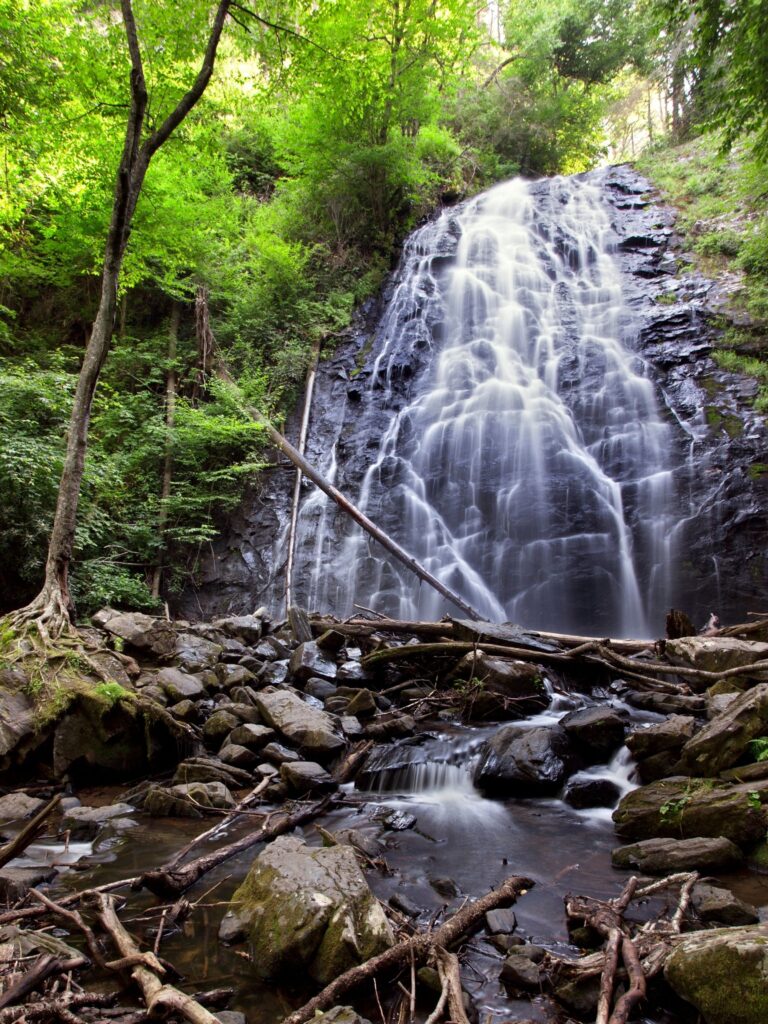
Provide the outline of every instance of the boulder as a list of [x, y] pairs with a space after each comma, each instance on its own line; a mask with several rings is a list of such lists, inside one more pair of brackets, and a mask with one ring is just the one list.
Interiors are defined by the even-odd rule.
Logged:
[[320, 760], [328, 760], [343, 750], [346, 742], [339, 733], [336, 720], [324, 711], [312, 707], [304, 701], [292, 690], [267, 689], [256, 695], [256, 705], [264, 721], [278, 731], [290, 741], [300, 746], [304, 752]]
[[591, 764], [601, 763], [607, 760], [614, 751], [623, 744], [626, 728], [625, 721], [621, 714], [612, 708], [600, 707], [591, 707], [570, 712], [563, 717], [559, 723], [578, 752], [583, 762]]
[[508, 725], [498, 730], [492, 738], [483, 745], [473, 778], [478, 787], [492, 794], [525, 796], [552, 793], [559, 789], [567, 774], [567, 764], [570, 752], [566, 732], [558, 727], [539, 727], [529, 728], [519, 725]]
[[169, 816], [199, 818], [203, 817], [205, 808], [230, 809], [236, 804], [228, 788], [222, 782], [212, 782], [204, 783], [196, 782], [188, 784], [181, 784], [168, 787], [156, 785], [150, 787], [145, 800], [144, 809], [149, 815], [157, 817]]
[[[347, 715], [357, 718], [365, 718], [374, 715], [378, 710], [373, 693], [367, 689], [358, 689], [351, 692], [344, 710]], [[340, 687], [337, 693], [342, 694], [346, 688]]]
[[225, 765], [232, 766], [245, 770], [256, 766], [260, 759], [259, 753], [247, 747], [237, 744], [228, 742], [219, 750], [219, 758]]
[[612, 807], [618, 799], [621, 791], [618, 785], [610, 779], [605, 779], [584, 777], [580, 778], [576, 777], [569, 781], [563, 799], [575, 809], [584, 809], [596, 807]]
[[232, 898], [236, 913], [247, 922], [253, 969], [262, 978], [296, 977], [298, 971], [304, 971], [320, 985], [325, 985], [351, 967], [361, 963], [392, 945], [394, 939], [387, 919], [368, 885], [351, 848], [343, 845], [326, 848], [309, 848], [297, 837], [281, 837], [267, 847], [254, 861], [245, 880]]
[[538, 991], [541, 987], [541, 970], [537, 964], [529, 958], [514, 951], [506, 958], [502, 967], [500, 979], [506, 987], [516, 990], [525, 990]]
[[212, 744], [217, 745], [235, 729], [240, 725], [240, 717], [232, 713], [231, 709], [228, 707], [215, 711], [205, 723], [202, 730], [204, 738]]
[[756, 787], [766, 788], [767, 782], [742, 785], [731, 785], [719, 779], [697, 779], [674, 777], [649, 784], [627, 794], [612, 815], [618, 835], [624, 839], [637, 840], [660, 837], [682, 838], [723, 836], [742, 846], [757, 841], [765, 831], [766, 819]]
[[0, 798], [0, 821], [5, 822], [15, 820], [20, 820], [31, 817], [45, 805], [45, 800], [30, 796], [23, 792], [12, 792]]
[[111, 635], [119, 638], [130, 646], [138, 650], [147, 651], [160, 658], [169, 658], [176, 650], [176, 631], [172, 623], [162, 618], [157, 618], [140, 612], [107, 614], [111, 610], [105, 609], [97, 615], [100, 615], [99, 624]]
[[224, 765], [220, 760], [207, 757], [194, 757], [186, 760], [178, 765], [172, 780], [174, 785], [196, 782], [220, 782], [229, 788], [235, 789], [253, 785], [253, 778], [252, 773], [230, 765]]
[[242, 686], [251, 685], [255, 682], [256, 678], [255, 674], [241, 664], [218, 663], [216, 666], [215, 672], [219, 685], [226, 690], [230, 690], [237, 686]]
[[311, 792], [327, 791], [336, 788], [336, 783], [331, 775], [320, 765], [314, 762], [299, 761], [283, 764], [280, 769], [280, 776], [290, 792], [295, 795], [301, 795]]
[[24, 897], [32, 887], [36, 887], [43, 883], [50, 882], [57, 874], [55, 867], [14, 867], [6, 866], [0, 869], [0, 902], [4, 906], [11, 906]]
[[30, 744], [35, 745], [35, 709], [33, 701], [19, 688], [27, 684], [27, 678], [20, 669], [2, 669], [0, 673], [0, 770], [6, 769], [14, 758], [18, 760], [22, 759], [24, 752], [21, 748]]
[[742, 926], [758, 923], [759, 917], [757, 909], [734, 895], [730, 890], [704, 882], [697, 882], [692, 893], [691, 904], [701, 922], [710, 925], [714, 924], [724, 926]]
[[[667, 641], [665, 651], [667, 658], [674, 664], [695, 668], [702, 671], [720, 673], [732, 668], [750, 665], [758, 661], [768, 659], [768, 644], [757, 641], [751, 641], [728, 637], [693, 636]], [[754, 678], [766, 678], [766, 673], [757, 672]], [[687, 679], [689, 685], [696, 688], [696, 680]], [[700, 688], [705, 689], [708, 684], [704, 683]]]
[[681, 762], [685, 769], [697, 775], [714, 775], [732, 766], [744, 756], [750, 740], [768, 734], [768, 683], [763, 683], [748, 690], [736, 698], [726, 709], [713, 719], [685, 744], [682, 751]]
[[612, 863], [616, 868], [634, 869], [651, 874], [660, 874], [699, 869], [717, 871], [738, 865], [744, 859], [741, 851], [731, 840], [721, 837], [698, 837], [689, 839], [655, 838], [612, 850]]
[[201, 680], [195, 676], [184, 672], [175, 667], [167, 667], [161, 669], [157, 674], [157, 682], [172, 702], [176, 702], [186, 699], [196, 700], [204, 696], [205, 688]]
[[261, 752], [263, 757], [267, 758], [267, 760], [279, 766], [285, 763], [295, 762], [301, 760], [300, 756], [294, 751], [277, 742], [273, 742], [266, 745]]
[[679, 763], [679, 751], [670, 750], [657, 753], [639, 762], [637, 771], [641, 781], [647, 783], [670, 778], [681, 774], [681, 769]]
[[223, 650], [219, 644], [192, 633], [180, 633], [177, 638], [175, 649], [175, 661], [182, 670], [189, 672], [197, 672], [214, 667], [221, 657]]
[[662, 752], [679, 751], [693, 737], [697, 723], [693, 716], [673, 714], [661, 722], [639, 728], [630, 733], [626, 739], [626, 745], [636, 759], [645, 759]]
[[480, 651], [468, 653], [461, 661], [454, 674], [455, 678], [468, 681], [470, 685], [463, 684], [462, 689], [466, 699], [463, 714], [465, 720], [474, 721], [518, 718], [546, 707], [550, 701], [542, 680], [542, 673], [539, 667], [526, 662], [489, 656]]
[[677, 994], [696, 1008], [708, 1024], [764, 1024], [768, 1007], [766, 980], [768, 976], [768, 924], [696, 932], [684, 937], [674, 948], [665, 965], [664, 974], [668, 983]]
[[240, 616], [231, 616], [214, 619], [212, 624], [218, 630], [228, 636], [242, 641], [248, 644], [258, 643], [261, 637], [263, 626], [261, 618], [251, 615], [242, 615]]
[[289, 670], [295, 678], [301, 682], [305, 682], [312, 677], [318, 677], [328, 680], [335, 680], [337, 675], [337, 667], [334, 657], [318, 646], [316, 641], [308, 641], [300, 644], [293, 653], [289, 662]]
[[266, 726], [258, 724], [246, 723], [235, 727], [229, 735], [228, 742], [241, 745], [253, 750], [259, 750], [276, 738], [274, 730]]

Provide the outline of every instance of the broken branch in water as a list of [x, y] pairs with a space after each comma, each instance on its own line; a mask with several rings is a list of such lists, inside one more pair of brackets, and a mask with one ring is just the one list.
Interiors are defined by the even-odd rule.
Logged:
[[[337, 978], [301, 1007], [285, 1018], [282, 1024], [304, 1024], [312, 1018], [317, 1011], [323, 1011], [336, 1004], [347, 991], [364, 981], [375, 978], [379, 973], [402, 967], [410, 966], [411, 962], [424, 961], [439, 948], [447, 949], [478, 923], [486, 912], [502, 905], [513, 903], [534, 884], [530, 879], [514, 876], [508, 879], [499, 887], [473, 903], [466, 905], [434, 932], [421, 933], [398, 943], [384, 952], [349, 970]], [[448, 992], [446, 1002], [452, 998]]]

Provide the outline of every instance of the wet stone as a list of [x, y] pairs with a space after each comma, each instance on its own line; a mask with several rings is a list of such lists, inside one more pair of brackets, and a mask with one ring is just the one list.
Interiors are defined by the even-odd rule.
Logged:
[[259, 750], [268, 743], [275, 739], [275, 731], [267, 726], [257, 724], [247, 723], [235, 727], [229, 736], [229, 742], [241, 745], [253, 750]]
[[296, 762], [301, 760], [300, 756], [294, 751], [276, 742], [268, 743], [262, 750], [260, 754], [279, 766], [285, 763]]
[[330, 680], [335, 680], [337, 673], [337, 668], [334, 658], [318, 646], [317, 642], [309, 641], [299, 645], [290, 657], [289, 668], [290, 672], [297, 680], [304, 681], [314, 676], [316, 676]]
[[232, 713], [231, 708], [227, 707], [216, 711], [211, 716], [204, 724], [202, 731], [204, 738], [212, 743], [216, 743], [224, 739], [234, 729], [240, 724], [240, 718]]
[[303, 688], [304, 693], [320, 700], [323, 700], [336, 694], [336, 686], [329, 681], [316, 677], [312, 677], [306, 683]]
[[535, 990], [540, 989], [541, 979], [540, 970], [537, 964], [530, 959], [515, 952], [511, 954], [506, 958], [501, 971], [500, 979], [505, 986], [512, 989]]
[[565, 731], [569, 738], [576, 746], [582, 758], [589, 764], [602, 762], [623, 744], [626, 725], [623, 717], [612, 708], [591, 707], [570, 712], [561, 719], [559, 724]]
[[516, 917], [513, 911], [508, 909], [499, 909], [490, 911], [485, 914], [485, 922], [486, 930], [491, 934], [509, 934], [515, 931], [517, 926], [517, 922]]
[[172, 667], [167, 667], [160, 670], [157, 675], [157, 682], [163, 689], [169, 699], [176, 703], [188, 699], [195, 700], [205, 695], [205, 688], [200, 679], [195, 676]]
[[243, 920], [235, 913], [229, 909], [224, 915], [219, 926], [218, 937], [221, 942], [225, 944], [235, 944], [244, 941], [247, 933], [247, 929]]
[[417, 819], [414, 815], [404, 811], [399, 810], [395, 810], [383, 818], [383, 824], [392, 831], [404, 831], [412, 828], [416, 825]]
[[0, 797], [0, 821], [20, 820], [31, 817], [44, 806], [45, 801], [22, 792], [17, 792]]
[[697, 916], [703, 923], [727, 926], [739, 926], [755, 924], [759, 921], [759, 914], [756, 908], [735, 896], [730, 890], [703, 882], [697, 882], [692, 895], [691, 904]]
[[615, 849], [612, 853], [612, 863], [617, 868], [635, 868], [641, 871], [653, 874], [700, 869], [716, 871], [737, 865], [744, 859], [740, 849], [728, 839], [722, 837], [706, 838], [695, 838], [686, 839], [654, 838]]
[[220, 645], [190, 633], [183, 633], [178, 636], [176, 645], [175, 660], [179, 667], [183, 670], [190, 672], [200, 671], [214, 667], [219, 660], [222, 650]]
[[281, 779], [292, 793], [299, 795], [311, 792], [327, 791], [336, 788], [336, 783], [330, 774], [318, 763], [299, 761], [283, 764], [280, 769]]
[[169, 711], [175, 718], [186, 722], [190, 722], [195, 720], [197, 716], [197, 712], [195, 703], [189, 699], [185, 699], [174, 705], [168, 708]]
[[411, 918], [416, 918], [421, 914], [422, 910], [414, 901], [404, 894], [400, 893], [395, 893], [389, 900], [389, 905], [407, 916]]
[[597, 807], [613, 807], [620, 796], [621, 791], [618, 785], [609, 779], [574, 778], [568, 783], [563, 799], [575, 809], [585, 809]]
[[216, 667], [216, 675], [219, 682], [225, 689], [229, 690], [236, 686], [250, 685], [254, 682], [256, 678], [253, 672], [241, 665], [219, 664]]
[[224, 764], [243, 769], [255, 767], [261, 756], [255, 751], [239, 744], [232, 743], [228, 743], [219, 750], [219, 757]]
[[288, 664], [281, 661], [264, 665], [257, 675], [258, 684], [261, 686], [273, 685], [274, 686], [281, 686], [286, 682], [288, 675]]

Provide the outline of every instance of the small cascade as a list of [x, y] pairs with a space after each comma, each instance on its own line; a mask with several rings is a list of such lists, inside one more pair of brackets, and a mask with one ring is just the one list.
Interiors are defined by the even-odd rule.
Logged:
[[[594, 635], [648, 635], [651, 617], [671, 604], [680, 493], [685, 492], [685, 469], [670, 422], [662, 418], [646, 364], [632, 350], [637, 327], [624, 300], [611, 223], [596, 183], [559, 178], [540, 182], [511, 181], [442, 216], [410, 236], [393, 295], [381, 322], [360, 396], [357, 423], [326, 456], [325, 472], [347, 487], [350, 459], [364, 468], [355, 503], [429, 569], [489, 619]], [[348, 615], [356, 602], [400, 618], [437, 619], [452, 608], [379, 551], [356, 527], [351, 528], [316, 493], [306, 503], [300, 522], [298, 574], [311, 576], [306, 604]]]

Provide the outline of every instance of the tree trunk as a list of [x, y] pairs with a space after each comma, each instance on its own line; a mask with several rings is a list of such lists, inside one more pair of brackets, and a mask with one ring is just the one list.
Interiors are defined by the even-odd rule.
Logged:
[[180, 318], [180, 302], [173, 301], [169, 329], [167, 354], [168, 366], [166, 373], [166, 437], [158, 523], [159, 545], [157, 563], [154, 570], [151, 590], [153, 598], [159, 597], [165, 547], [164, 537], [168, 516], [168, 502], [171, 492], [173, 461], [173, 445], [172, 432], [174, 427], [177, 392], [177, 375], [175, 366]]
[[66, 452], [41, 593], [19, 614], [22, 619], [36, 621], [44, 638], [59, 635], [74, 617], [74, 607], [69, 588], [69, 572], [74, 546], [77, 513], [85, 461], [92, 404], [100, 373], [108, 352], [115, 327], [120, 272], [133, 218], [150, 160], [197, 103], [211, 79], [218, 45], [232, 0], [222, 0], [218, 3], [201, 67], [192, 85], [158, 127], [142, 142], [148, 98], [138, 35], [131, 0], [121, 0], [121, 11], [131, 63], [130, 82], [130, 105], [122, 154], [117, 173], [110, 224], [105, 249], [99, 305], [79, 376], [68, 431]]

